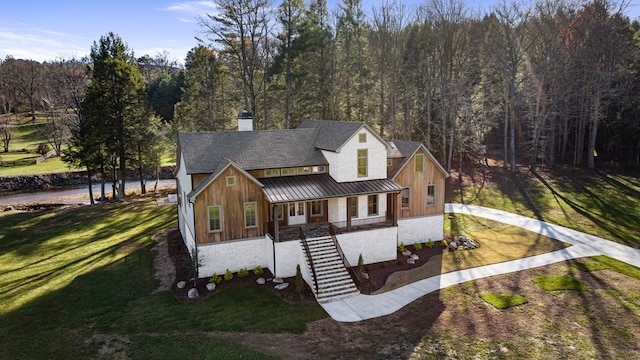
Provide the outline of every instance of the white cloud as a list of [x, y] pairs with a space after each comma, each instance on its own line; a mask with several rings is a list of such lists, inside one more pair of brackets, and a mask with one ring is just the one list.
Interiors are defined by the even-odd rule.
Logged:
[[192, 1], [190, 2], [182, 2], [173, 4], [163, 9], [163, 10], [173, 12], [177, 12], [182, 13], [189, 14], [195, 17], [201, 16], [207, 13], [215, 12], [219, 11], [214, 1]]
[[5, 58], [8, 54], [15, 58], [28, 59], [35, 60], [41, 62], [46, 61], [50, 61], [62, 58], [80, 57], [84, 56], [88, 53], [92, 43], [90, 39], [79, 36], [68, 34], [32, 27], [27, 24], [11, 24], [11, 27], [0, 27], [0, 57]]

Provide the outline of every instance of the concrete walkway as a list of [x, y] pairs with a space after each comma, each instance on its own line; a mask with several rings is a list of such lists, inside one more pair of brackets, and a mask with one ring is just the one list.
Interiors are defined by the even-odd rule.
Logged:
[[354, 322], [384, 316], [392, 313], [421, 297], [432, 292], [457, 284], [473, 280], [547, 265], [571, 259], [599, 255], [606, 255], [640, 268], [640, 250], [561, 226], [498, 210], [473, 205], [455, 204], [445, 204], [445, 213], [453, 213], [468, 214], [520, 227], [573, 245], [558, 251], [501, 263], [472, 268], [444, 274], [421, 280], [391, 291], [375, 295], [361, 295], [331, 301], [320, 304], [333, 319], [342, 322]]

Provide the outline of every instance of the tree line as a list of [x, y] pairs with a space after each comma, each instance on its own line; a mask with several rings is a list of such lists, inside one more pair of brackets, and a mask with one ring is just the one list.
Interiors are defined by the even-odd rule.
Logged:
[[[361, 0], [344, 0], [329, 10], [326, 0], [284, 0], [277, 5], [268, 0], [216, 0], [219, 11], [199, 18], [198, 45], [189, 51], [181, 67], [165, 53], [137, 58], [123, 40], [111, 32], [95, 42], [87, 59], [43, 63], [6, 57], [0, 64], [0, 110], [4, 113], [45, 111], [58, 139], [49, 142], [71, 162], [122, 181], [128, 168], [141, 173], [157, 164], [164, 145], [177, 131], [219, 131], [235, 129], [237, 112], [245, 110], [253, 112], [257, 129], [293, 128], [306, 118], [367, 122], [385, 138], [408, 139], [424, 142], [448, 171], [465, 159], [485, 160], [487, 156], [499, 158], [514, 173], [517, 163], [528, 163], [532, 171], [559, 163], [594, 168], [598, 158], [623, 166], [640, 167], [640, 24], [623, 15], [624, 5], [602, 0], [577, 2], [542, 0], [526, 5], [504, 2], [481, 14], [473, 12], [462, 0], [427, 0], [421, 5], [411, 8], [396, 0], [386, 0], [365, 12]], [[8, 144], [11, 130], [3, 116], [0, 131]]]

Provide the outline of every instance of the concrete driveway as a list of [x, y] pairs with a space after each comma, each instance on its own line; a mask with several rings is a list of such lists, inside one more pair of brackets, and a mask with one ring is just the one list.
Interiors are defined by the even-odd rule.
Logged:
[[565, 242], [572, 244], [572, 246], [553, 252], [511, 261], [462, 270], [427, 278], [381, 294], [373, 295], [366, 295], [362, 294], [346, 298], [321, 303], [321, 305], [334, 320], [345, 322], [354, 322], [374, 318], [391, 314], [422, 296], [449, 286], [477, 279], [534, 268], [572, 259], [597, 255], [606, 255], [612, 258], [640, 267], [640, 250], [561, 226], [503, 211], [474, 205], [456, 204], [445, 204], [445, 212], [473, 215], [519, 227]]

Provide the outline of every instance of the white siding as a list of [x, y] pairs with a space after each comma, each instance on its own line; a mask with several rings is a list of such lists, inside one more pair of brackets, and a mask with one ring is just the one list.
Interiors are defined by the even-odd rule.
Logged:
[[193, 204], [189, 203], [186, 195], [192, 191], [192, 181], [191, 176], [186, 173], [186, 168], [183, 157], [180, 155], [179, 164], [179, 169], [176, 177], [181, 193], [177, 195], [181, 198], [178, 208], [179, 218], [179, 228], [188, 249], [192, 249], [195, 245], [195, 237], [192, 235], [195, 234], [195, 224]]
[[[383, 179], [387, 177], [386, 159], [387, 159], [386, 145], [377, 138], [367, 127], [363, 127], [361, 130], [344, 143], [338, 152], [322, 151], [329, 164], [330, 175], [338, 182], [360, 181], [364, 180]], [[357, 153], [358, 149], [368, 149], [368, 169], [366, 177], [358, 177], [357, 170]], [[365, 143], [359, 143], [359, 138], [358, 134], [363, 132], [367, 134]]]
[[444, 219], [444, 214], [439, 214], [437, 215], [399, 219], [398, 222], [398, 246], [401, 242], [407, 245], [414, 244], [415, 242], [419, 242], [423, 243], [430, 239], [436, 242], [443, 239]]
[[253, 239], [202, 244], [198, 244], [198, 249], [199, 255], [203, 261], [203, 265], [199, 270], [200, 277], [210, 277], [214, 272], [219, 275], [223, 275], [227, 269], [234, 273], [244, 268], [250, 271], [257, 266], [269, 268], [269, 264], [273, 262], [273, 251], [272, 242], [267, 236]]
[[386, 228], [340, 234], [336, 236], [345, 255], [351, 266], [357, 266], [359, 255], [362, 254], [364, 263], [367, 264], [397, 259], [397, 227], [388, 227]]

